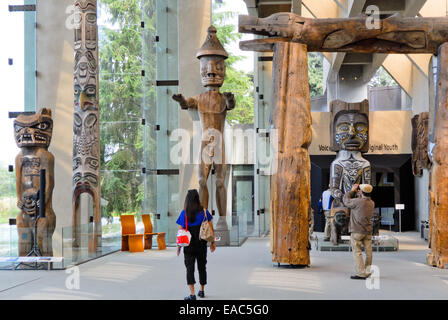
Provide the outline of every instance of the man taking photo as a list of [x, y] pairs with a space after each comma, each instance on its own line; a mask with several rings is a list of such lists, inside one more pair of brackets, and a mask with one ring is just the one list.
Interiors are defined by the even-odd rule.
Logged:
[[[372, 217], [375, 205], [370, 197], [373, 187], [368, 184], [354, 184], [350, 192], [346, 193], [343, 198], [344, 205], [350, 209], [350, 218], [349, 231], [351, 234], [351, 244], [354, 257], [355, 267], [355, 275], [351, 275], [351, 279], [365, 279], [371, 275], [369, 271], [372, 263], [372, 232], [373, 228]], [[361, 246], [364, 246], [366, 258], [364, 263], [362, 254], [362, 250]]]

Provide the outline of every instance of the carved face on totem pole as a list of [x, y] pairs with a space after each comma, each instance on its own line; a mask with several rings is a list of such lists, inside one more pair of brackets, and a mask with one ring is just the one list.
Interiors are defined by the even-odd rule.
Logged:
[[28, 147], [39, 147], [48, 149], [51, 141], [53, 126], [53, 121], [51, 115], [51, 110], [43, 108], [37, 114], [28, 116], [20, 115], [14, 122], [14, 127], [16, 143], [19, 148]]
[[217, 31], [214, 26], [210, 26], [207, 31], [208, 33], [207, 37], [203, 45], [198, 52], [196, 56], [200, 61], [200, 66], [201, 82], [204, 87], [222, 87], [225, 78], [226, 70], [225, 59], [227, 59], [228, 55], [216, 35]]
[[226, 67], [224, 58], [220, 56], [202, 56], [200, 59], [200, 64], [201, 82], [204, 87], [222, 87], [224, 80], [226, 71]]
[[359, 151], [363, 153], [368, 152], [369, 142], [369, 123], [368, 119], [369, 107], [367, 99], [360, 103], [346, 103], [340, 100], [336, 100], [331, 102], [331, 113], [332, 119], [330, 131], [331, 145], [331, 150], [336, 152], [341, 150], [352, 151]]
[[337, 117], [335, 121], [335, 139], [339, 149], [343, 150], [354, 151], [358, 151], [362, 150], [368, 141], [368, 122], [367, 117], [363, 114], [352, 112], [341, 112]]

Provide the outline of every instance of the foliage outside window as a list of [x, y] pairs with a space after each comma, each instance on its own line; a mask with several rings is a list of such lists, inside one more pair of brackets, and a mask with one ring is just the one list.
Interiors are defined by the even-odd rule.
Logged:
[[227, 120], [232, 124], [250, 124], [254, 123], [254, 100], [253, 95], [254, 89], [253, 80], [254, 82], [253, 72], [246, 72], [242, 70], [238, 70], [234, 65], [245, 57], [231, 54], [229, 48], [240, 40], [242, 36], [237, 30], [236, 26], [230, 22], [231, 18], [239, 13], [231, 11], [218, 12], [217, 10], [223, 6], [224, 2], [213, 1], [213, 12], [212, 23], [217, 29], [217, 35], [227, 52], [229, 52], [229, 57], [226, 61], [226, 78], [220, 92], [230, 92], [234, 93], [236, 101], [236, 108], [227, 113]]
[[[99, 29], [100, 98], [101, 136], [101, 167], [103, 171], [101, 179], [102, 195], [108, 202], [105, 212], [107, 216], [113, 215], [117, 216], [124, 213], [141, 213], [145, 195], [144, 191], [145, 175], [141, 173], [141, 168], [146, 167], [155, 168], [155, 139], [147, 133], [141, 123], [141, 119], [145, 118], [147, 123], [155, 123], [155, 89], [151, 82], [155, 77], [156, 65], [153, 45], [155, 33], [155, 0], [99, 0], [99, 7], [104, 23]], [[145, 28], [141, 28], [141, 21], [145, 21]], [[145, 77], [142, 77], [142, 70], [145, 70]], [[149, 195], [154, 200], [156, 195]]]

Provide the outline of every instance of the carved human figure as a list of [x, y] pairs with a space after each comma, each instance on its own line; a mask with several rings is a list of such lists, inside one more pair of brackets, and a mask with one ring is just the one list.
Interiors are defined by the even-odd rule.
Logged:
[[342, 199], [345, 193], [350, 191], [354, 184], [370, 184], [371, 180], [371, 170], [370, 163], [362, 157], [362, 152], [368, 151], [368, 134], [369, 124], [368, 119], [369, 105], [367, 99], [360, 103], [347, 103], [339, 100], [331, 101], [330, 110], [332, 116], [331, 129], [331, 150], [338, 152], [336, 158], [332, 163], [330, 169], [330, 189], [334, 199], [331, 212], [333, 217], [331, 235], [331, 242], [336, 245], [340, 239], [340, 235], [348, 232], [348, 225], [349, 209], [344, 206]]
[[207, 186], [207, 180], [213, 165], [216, 176], [216, 199], [219, 215], [220, 217], [216, 229], [219, 230], [227, 230], [227, 224], [225, 219], [227, 208], [226, 204], [227, 200], [227, 192], [225, 186], [226, 169], [225, 154], [225, 149], [223, 135], [224, 127], [227, 111], [235, 108], [235, 99], [233, 94], [229, 92], [220, 93], [219, 89], [223, 84], [226, 71], [225, 60], [229, 57], [216, 35], [216, 29], [213, 25], [208, 28], [208, 35], [203, 45], [198, 52], [196, 56], [200, 61], [200, 72], [202, 84], [207, 91], [197, 96], [186, 98], [181, 94], [177, 94], [173, 95], [173, 99], [179, 103], [181, 108], [185, 110], [190, 109], [195, 109], [199, 111], [202, 130], [201, 140], [200, 157], [201, 161], [198, 168], [199, 186], [199, 193], [201, 202], [204, 207], [208, 206], [209, 193]]
[[20, 212], [17, 217], [18, 243], [19, 256], [25, 256], [31, 251], [34, 239], [34, 226], [35, 220], [39, 212], [39, 204], [40, 170], [45, 169], [45, 176], [46, 180], [45, 191], [45, 217], [38, 220], [37, 227], [37, 241], [39, 246], [40, 252], [43, 256], [52, 256], [52, 237], [56, 223], [56, 217], [52, 207], [52, 194], [54, 186], [54, 155], [48, 151], [52, 135], [53, 123], [50, 109], [41, 108], [37, 114], [33, 115], [19, 115], [14, 122], [14, 127], [16, 144], [21, 150], [15, 160], [17, 203]]
[[100, 157], [99, 124], [98, 79], [97, 24], [97, 0], [76, 0], [75, 5], [75, 39], [74, 46], [75, 50], [74, 67], [74, 124], [73, 147], [73, 238], [75, 247], [79, 245], [80, 237], [79, 233], [80, 219], [80, 197], [84, 192], [92, 196], [94, 210], [93, 215], [94, 226], [93, 235], [89, 243], [89, 248], [94, 251], [100, 244], [101, 235], [100, 180]]

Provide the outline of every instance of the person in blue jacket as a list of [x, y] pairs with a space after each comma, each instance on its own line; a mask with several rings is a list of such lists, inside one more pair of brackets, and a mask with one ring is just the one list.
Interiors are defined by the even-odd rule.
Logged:
[[[204, 288], [207, 283], [207, 274], [206, 270], [207, 256], [207, 241], [200, 239], [199, 235], [202, 222], [205, 220], [210, 224], [212, 231], [213, 229], [212, 216], [209, 211], [203, 208], [200, 202], [198, 191], [194, 189], [187, 191], [184, 207], [176, 222], [181, 230], [186, 228], [191, 234], [190, 245], [184, 248], [184, 260], [186, 268], [187, 284], [190, 289], [190, 295], [183, 300], [196, 300], [195, 290], [194, 286], [196, 282], [194, 274], [195, 261], [197, 261], [199, 275], [200, 289], [198, 293], [198, 297], [205, 298]], [[216, 246], [215, 241], [212, 241], [210, 247], [211, 252], [215, 252]], [[180, 246], [177, 253], [179, 254], [180, 250]]]

